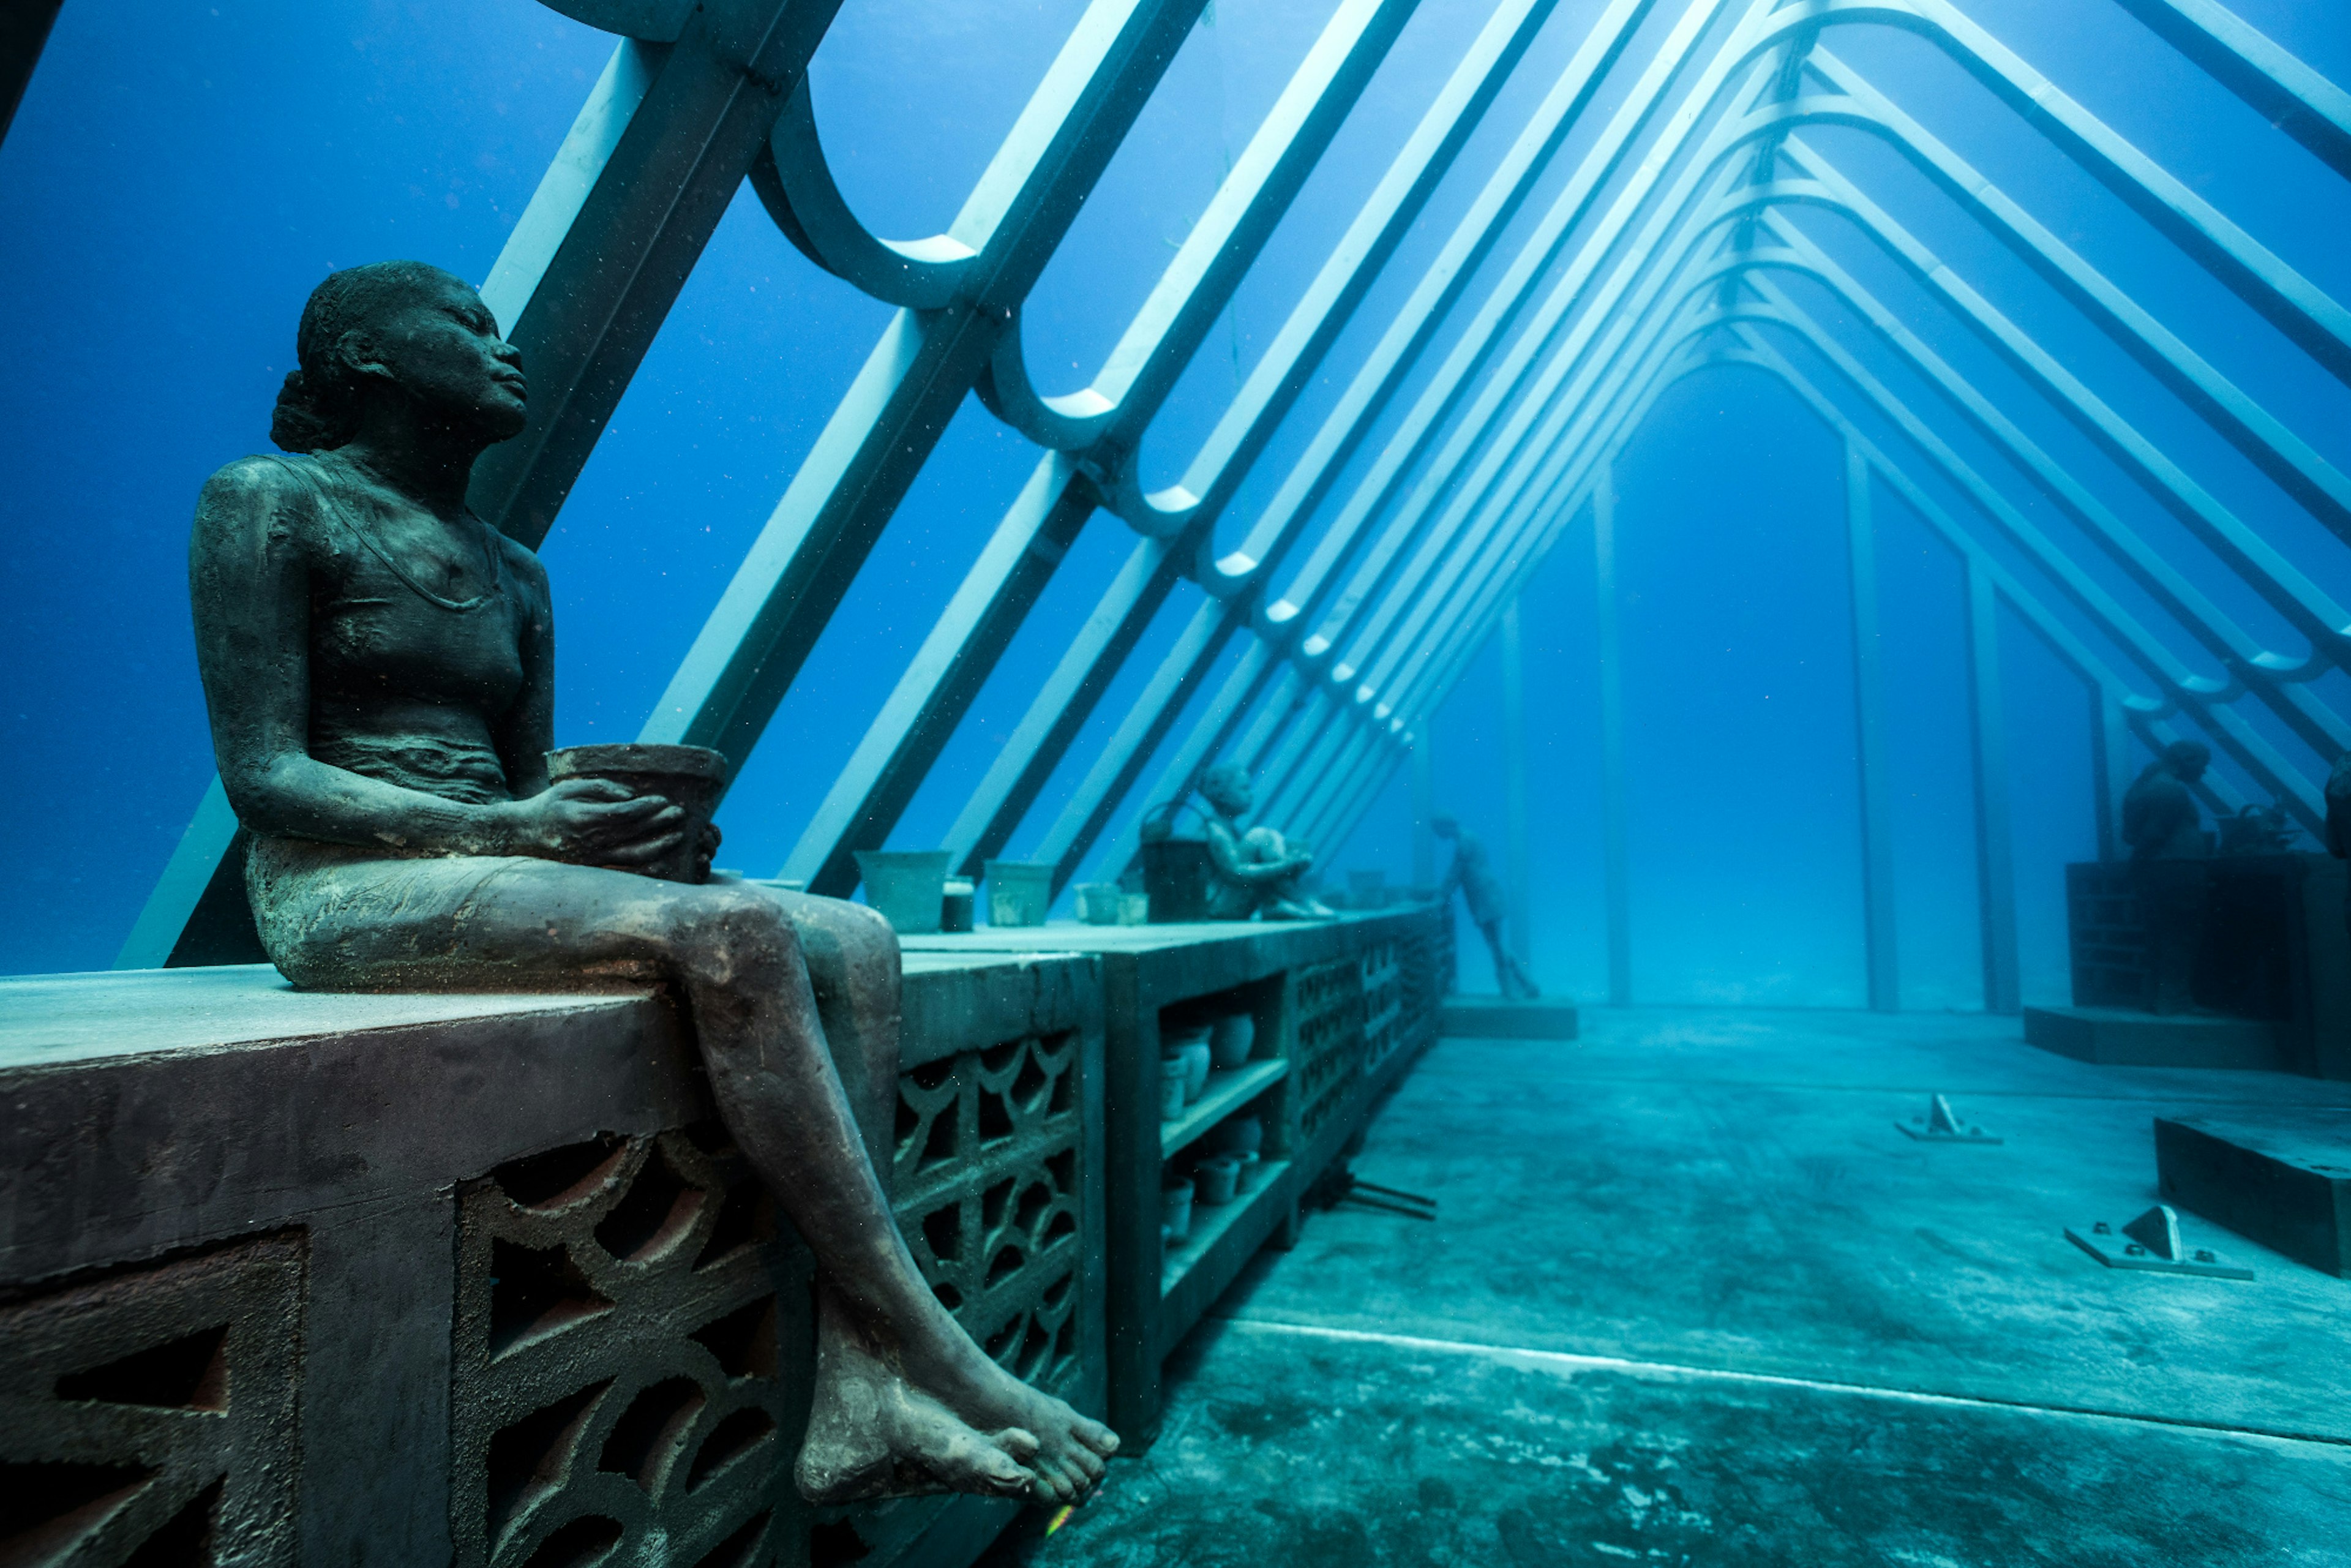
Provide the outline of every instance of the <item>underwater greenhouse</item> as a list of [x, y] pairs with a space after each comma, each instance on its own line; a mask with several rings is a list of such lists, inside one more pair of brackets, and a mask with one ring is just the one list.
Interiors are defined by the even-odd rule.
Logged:
[[0, 925], [0, 1564], [630, 1568], [1593, 1568], [2351, 1564], [2351, 7], [2309, 0], [15, 0], [0, 20], [0, 426], [13, 559], [5, 753], [19, 800]]

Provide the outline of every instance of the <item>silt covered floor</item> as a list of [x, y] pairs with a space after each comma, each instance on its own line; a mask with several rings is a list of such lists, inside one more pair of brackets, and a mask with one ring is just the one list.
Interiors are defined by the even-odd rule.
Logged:
[[[2184, 1214], [2188, 1239], [2255, 1270], [2251, 1284], [2108, 1271], [2064, 1239], [2064, 1227], [2129, 1219], [2157, 1199], [2150, 1121], [2157, 1114], [2294, 1115], [2295, 1108], [2351, 1105], [2351, 1087], [2260, 1073], [2094, 1067], [2031, 1049], [2012, 1019], [1629, 1009], [1588, 1013], [1580, 1042], [1441, 1041], [1375, 1120], [1354, 1169], [1363, 1178], [1437, 1197], [1436, 1224], [1347, 1205], [1311, 1217], [1295, 1251], [1266, 1253], [1179, 1353], [1162, 1437], [1056, 1536], [1017, 1555], [1040, 1563], [1203, 1568], [1448, 1564], [2105, 1565], [2351, 1563], [2351, 1287]], [[1916, 1144], [1895, 1129], [1938, 1090], [2004, 1144], [1968, 1148]]]

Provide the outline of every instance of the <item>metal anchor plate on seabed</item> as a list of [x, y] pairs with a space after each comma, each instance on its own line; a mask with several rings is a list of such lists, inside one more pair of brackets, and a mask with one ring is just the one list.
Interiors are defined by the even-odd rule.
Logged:
[[1898, 1131], [1917, 1141], [1991, 1145], [2002, 1144], [2002, 1138], [1988, 1135], [1981, 1127], [1963, 1124], [1956, 1115], [1943, 1093], [1932, 1095], [1928, 1113], [1913, 1116], [1908, 1123], [1895, 1123]]
[[2251, 1270], [2224, 1263], [2209, 1249], [2185, 1249], [2179, 1235], [2177, 1213], [2168, 1205], [2157, 1205], [2116, 1231], [2105, 1221], [2096, 1222], [2086, 1235], [2068, 1227], [2066, 1237], [2108, 1267], [2249, 1281], [2254, 1277]]

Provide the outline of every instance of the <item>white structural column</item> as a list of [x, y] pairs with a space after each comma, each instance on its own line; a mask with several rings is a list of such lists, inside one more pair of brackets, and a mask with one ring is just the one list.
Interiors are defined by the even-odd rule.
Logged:
[[1602, 463], [1592, 493], [1596, 574], [1596, 622], [1600, 688], [1604, 900], [1607, 935], [1609, 1002], [1615, 1007], [1632, 1002], [1629, 928], [1628, 795], [1624, 740], [1624, 713], [1614, 543], [1615, 498], [1612, 463]]
[[1530, 858], [1523, 652], [1520, 600], [1514, 595], [1504, 609], [1500, 627], [1505, 791], [1505, 835], [1507, 907], [1505, 935], [1508, 946], [1522, 963], [1531, 962]]
[[1998, 636], [1999, 595], [1981, 562], [1970, 560], [1967, 581], [1969, 697], [1977, 819], [1978, 878], [1986, 1011], [2010, 1014], [2022, 1009], [2005, 732]]
[[1848, 441], [1845, 450], [1845, 476], [1855, 695], [1856, 746], [1868, 1002], [1874, 1011], [1896, 1011], [1900, 1006], [1896, 937], [1896, 883], [1892, 838], [1892, 788], [1886, 731], [1886, 711], [1869, 464], [1858, 448]]

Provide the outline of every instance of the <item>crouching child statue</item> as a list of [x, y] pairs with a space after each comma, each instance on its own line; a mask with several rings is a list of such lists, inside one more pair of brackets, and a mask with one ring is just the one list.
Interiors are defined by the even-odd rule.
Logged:
[[[813, 1409], [796, 1471], [801, 1490], [820, 1503], [940, 1489], [1064, 1502], [1092, 1488], [1117, 1441], [1107, 1428], [1009, 1375], [967, 1337], [925, 1284], [899, 1235], [882, 1184], [897, 1084], [900, 968], [896, 938], [872, 911], [842, 902], [699, 881], [708, 863], [695, 824], [673, 800], [595, 778], [551, 781], [553, 636], [547, 574], [536, 555], [474, 517], [464, 499], [475, 458], [525, 426], [525, 369], [473, 287], [420, 262], [387, 262], [335, 273], [308, 300], [271, 436], [288, 455], [248, 457], [220, 469], [203, 489], [191, 543], [191, 584], [199, 659], [222, 784], [251, 841], [246, 888], [267, 956], [297, 987], [338, 990], [512, 991], [660, 981], [683, 993], [721, 1118], [819, 1261], [819, 1345]], [[692, 882], [637, 875], [683, 852]]]
[[1212, 864], [1209, 890], [1209, 918], [1246, 920], [1254, 915], [1275, 920], [1326, 918], [1333, 913], [1303, 891], [1303, 881], [1314, 862], [1305, 846], [1289, 841], [1280, 831], [1262, 825], [1244, 830], [1239, 821], [1255, 805], [1249, 773], [1237, 764], [1224, 763], [1207, 770], [1198, 790], [1211, 809], [1204, 828]]

